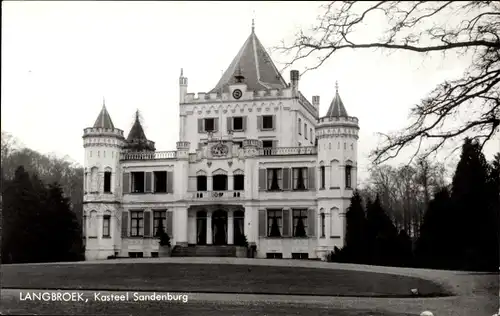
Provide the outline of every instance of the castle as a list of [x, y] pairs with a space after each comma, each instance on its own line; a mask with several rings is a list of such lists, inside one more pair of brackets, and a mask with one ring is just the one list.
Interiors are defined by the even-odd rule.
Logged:
[[109, 256], [156, 257], [159, 251], [157, 232], [160, 224], [171, 237], [173, 253], [188, 254], [200, 248], [230, 248], [249, 244], [258, 258], [322, 258], [336, 246], [340, 248], [344, 245], [345, 216], [357, 179], [357, 159], [358, 119], [348, 115], [337, 90], [325, 116], [319, 117], [320, 96], [313, 96], [310, 103], [299, 90], [299, 71], [291, 70], [289, 85], [282, 77], [252, 28], [250, 35], [215, 87], [207, 93], [188, 93], [188, 80], [181, 71], [179, 82], [179, 98], [180, 128], [176, 151], [156, 152], [155, 143], [147, 138], [138, 116], [126, 139], [123, 131], [115, 127], [104, 104], [93, 126], [84, 129], [85, 166], [83, 224], [87, 260], [105, 259]]

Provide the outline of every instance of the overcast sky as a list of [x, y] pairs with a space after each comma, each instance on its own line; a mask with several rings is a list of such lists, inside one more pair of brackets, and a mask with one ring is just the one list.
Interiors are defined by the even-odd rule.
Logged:
[[[138, 2], [68, 1], [20, 2], [2, 2], [2, 96], [1, 119], [2, 129], [12, 134], [28, 147], [41, 152], [68, 156], [83, 164], [82, 134], [85, 127], [92, 126], [102, 106], [103, 96], [114, 124], [128, 135], [137, 107], [141, 111], [147, 138], [156, 142], [157, 150], [173, 150], [178, 137], [178, 79], [181, 66], [189, 80], [188, 92], [203, 92], [212, 89], [251, 32], [251, 18], [255, 17], [256, 33], [263, 45], [269, 48], [279, 44], [281, 40], [290, 40], [298, 29], [311, 27], [320, 11], [318, 2]], [[339, 91], [349, 114], [358, 117], [360, 122], [359, 156], [360, 176], [364, 179], [368, 163], [367, 155], [377, 144], [375, 133], [393, 131], [407, 126], [409, 109], [440, 82], [460, 76], [468, 62], [467, 58], [449, 56], [443, 61], [441, 55], [425, 57], [412, 53], [397, 53], [389, 55], [385, 52], [361, 51], [344, 51], [335, 55], [319, 70], [305, 74], [300, 80], [300, 89], [310, 101], [312, 95], [321, 96], [320, 115], [324, 115], [335, 92], [335, 81], [339, 81]], [[288, 58], [274, 53], [272, 57], [279, 69]], [[486, 149], [487, 159], [499, 149], [497, 140]], [[376, 28], [371, 27], [357, 34], [362, 37], [364, 32], [378, 32]], [[289, 82], [289, 69], [283, 75]], [[404, 157], [391, 163], [405, 162]], [[440, 159], [448, 158], [444, 153]]]

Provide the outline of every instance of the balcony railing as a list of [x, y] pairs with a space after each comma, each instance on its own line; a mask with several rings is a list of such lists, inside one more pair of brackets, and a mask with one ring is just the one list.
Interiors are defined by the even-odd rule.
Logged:
[[235, 200], [244, 198], [244, 192], [243, 190], [239, 191], [200, 191], [188, 193], [188, 198], [194, 200]]
[[148, 153], [150, 152], [130, 153], [125, 153], [121, 154], [121, 160], [146, 160], [167, 159], [175, 159], [176, 157], [176, 151], [159, 151], [161, 152]]
[[316, 155], [317, 151], [316, 147], [312, 146], [307, 147], [306, 146], [302, 147], [282, 147], [268, 148], [264, 148], [259, 150], [259, 155], [264, 156], [272, 156], [295, 155]]

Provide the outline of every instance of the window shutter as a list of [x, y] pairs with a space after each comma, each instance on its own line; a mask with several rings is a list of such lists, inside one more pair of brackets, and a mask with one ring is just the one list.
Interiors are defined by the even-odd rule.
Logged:
[[290, 229], [291, 228], [290, 221], [290, 210], [288, 209], [284, 209], [283, 212], [282, 217], [283, 215], [283, 236], [285, 237], [289, 237], [291, 236]]
[[173, 193], [173, 180], [174, 182], [173, 172], [171, 171], [169, 172], [167, 172], [167, 193]]
[[264, 191], [267, 190], [267, 184], [266, 169], [259, 169], [259, 189], [260, 191]]
[[173, 212], [169, 211], [166, 211], [166, 233], [170, 236], [168, 237], [173, 238]]
[[316, 220], [317, 222], [316, 214], [316, 210], [314, 209], [309, 209], [308, 212], [308, 236], [311, 237], [315, 237], [316, 235]]
[[146, 237], [150, 237], [151, 235], [151, 224], [150, 213], [152, 213], [148, 210], [147, 209], [144, 213], [144, 236]]
[[123, 210], [122, 213], [121, 229], [122, 233], [122, 237], [128, 237], [128, 227], [129, 223], [128, 216], [128, 211]]
[[152, 192], [152, 172], [145, 172], [145, 192]]
[[214, 132], [217, 132], [218, 130], [219, 120], [218, 118], [214, 118]]
[[278, 146], [278, 140], [273, 140], [272, 142], [272, 146], [273, 148], [277, 148]]
[[290, 178], [291, 169], [289, 168], [284, 168], [283, 171], [283, 190], [290, 190], [291, 188], [291, 180], [290, 182], [291, 176]]
[[309, 180], [308, 187], [309, 190], [315, 190], [315, 167], [312, 167], [308, 168], [308, 176]]
[[267, 235], [266, 214], [266, 210], [259, 210], [259, 237], [266, 237]]
[[277, 122], [276, 121], [276, 115], [272, 115], [272, 129], [276, 129]]
[[202, 118], [199, 118], [198, 121], [198, 131], [199, 133], [203, 133], [204, 131], [204, 127], [203, 129], [204, 122]]
[[263, 124], [262, 120], [262, 116], [257, 116], [257, 125], [258, 125], [257, 127], [260, 132], [262, 129], [262, 124]]
[[127, 173], [123, 173], [123, 194], [128, 194], [130, 191], [130, 173], [126, 172]]
[[232, 123], [232, 119], [234, 118], [230, 117], [227, 117], [227, 130], [228, 132], [232, 130], [233, 130]]
[[188, 190], [189, 192], [193, 192], [197, 191], [197, 177], [189, 177], [188, 182]]
[[242, 127], [243, 131], [246, 131], [247, 121], [247, 116], [243, 116], [242, 119]]

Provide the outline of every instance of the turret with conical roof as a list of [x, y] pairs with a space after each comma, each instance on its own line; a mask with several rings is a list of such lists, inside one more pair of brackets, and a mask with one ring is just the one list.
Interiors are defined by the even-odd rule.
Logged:
[[338, 118], [342, 117], [347, 118], [348, 116], [347, 112], [339, 94], [338, 89], [338, 82], [336, 82], [336, 93], [334, 97], [326, 114], [326, 117], [334, 117]]
[[144, 130], [140, 121], [140, 117], [139, 110], [137, 110], [135, 116], [135, 120], [133, 125], [127, 137], [125, 144], [124, 149], [128, 151], [138, 152], [149, 151], [156, 151], [154, 142], [148, 140], [144, 132]]

